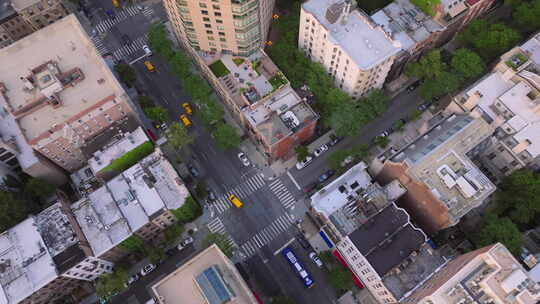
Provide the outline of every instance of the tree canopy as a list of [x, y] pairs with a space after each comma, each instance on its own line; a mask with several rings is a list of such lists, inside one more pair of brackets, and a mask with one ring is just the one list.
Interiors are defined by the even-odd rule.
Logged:
[[117, 268], [114, 272], [105, 274], [99, 277], [96, 286], [96, 294], [100, 297], [106, 299], [117, 293], [118, 293], [125, 289], [124, 284], [128, 280], [128, 275], [127, 271], [121, 268]]
[[153, 107], [146, 108], [145, 107], [144, 112], [147, 117], [152, 120], [160, 123], [164, 122], [168, 120], [168, 113], [166, 109], [160, 106], [155, 106]]
[[188, 223], [194, 220], [202, 214], [202, 211], [199, 205], [192, 196], [189, 196], [181, 207], [177, 209], [171, 211], [178, 221], [182, 223]]
[[451, 65], [452, 69], [456, 72], [462, 77], [467, 79], [477, 77], [481, 75], [484, 71], [485, 67], [484, 63], [481, 58], [478, 54], [465, 48], [461, 48], [456, 51], [453, 56], [451, 60]]
[[193, 137], [189, 135], [186, 127], [178, 122], [175, 122], [171, 124], [166, 132], [166, 137], [168, 141], [174, 148], [179, 150], [193, 142]]
[[115, 64], [114, 69], [118, 74], [122, 82], [123, 81], [126, 85], [126, 86], [130, 88], [133, 87], [136, 81], [136, 75], [134, 69], [129, 65], [124, 63], [120, 63], [116, 65]]
[[211, 233], [207, 235], [203, 241], [203, 245], [204, 247], [208, 247], [212, 245], [212, 244], [216, 244], [223, 252], [226, 256], [231, 257], [232, 257], [233, 253], [233, 247], [231, 243], [226, 237], [225, 235], [218, 233]]
[[525, 31], [530, 32], [537, 31], [540, 27], [540, 0], [533, 0], [531, 1], [523, 2], [518, 5], [514, 10], [512, 15], [519, 28]]
[[414, 76], [421, 79], [432, 79], [440, 77], [446, 68], [446, 64], [442, 60], [440, 51], [437, 49], [433, 49], [423, 56], [416, 62], [409, 64], [406, 68], [406, 74], [410, 76]]
[[483, 225], [479, 234], [479, 238], [480, 246], [485, 246], [500, 242], [506, 246], [513, 254], [518, 255], [520, 254], [522, 242], [522, 235], [517, 226], [507, 217], [500, 218], [493, 214], [488, 214], [485, 218]]
[[220, 148], [225, 150], [235, 148], [240, 145], [241, 139], [237, 132], [235, 128], [229, 125], [224, 123], [220, 123], [212, 133], [217, 144]]
[[521, 37], [520, 33], [506, 25], [501, 23], [491, 23], [483, 19], [475, 19], [462, 31], [458, 37], [463, 42], [479, 53], [484, 59], [489, 60], [499, 55], [513, 47], [520, 41]]
[[20, 221], [24, 220], [28, 211], [25, 202], [16, 197], [15, 197], [13, 193], [4, 191], [0, 191], [0, 232], [4, 231], [19, 223]]
[[27, 182], [24, 188], [25, 192], [33, 196], [44, 200], [50, 196], [56, 191], [56, 187], [45, 180], [44, 179], [32, 177]]
[[520, 224], [525, 224], [532, 223], [540, 214], [540, 176], [529, 169], [521, 169], [514, 172], [503, 180], [495, 196], [496, 203], [498, 208], [499, 214], [508, 214], [513, 222]]
[[309, 152], [307, 146], [303, 145], [299, 145], [295, 147], [295, 150], [297, 161], [302, 161], [306, 159], [309, 154]]
[[412, 0], [411, 3], [418, 7], [421, 10], [426, 14], [430, 16], [434, 16], [436, 11], [437, 6], [440, 4], [440, 0]]

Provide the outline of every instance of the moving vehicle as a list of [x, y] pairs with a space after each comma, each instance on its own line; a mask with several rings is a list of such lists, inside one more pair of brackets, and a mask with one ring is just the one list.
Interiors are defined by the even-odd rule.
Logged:
[[142, 48], [143, 50], [147, 56], [151, 56], [152, 54], [152, 52], [148, 45], [143, 45]]
[[180, 250], [184, 249], [185, 248], [194, 241], [192, 237], [189, 237], [185, 239], [178, 244], [177, 249]]
[[147, 265], [143, 267], [140, 273], [143, 277], [144, 276], [148, 274], [153, 271], [156, 267], [154, 264], [147, 264]]
[[315, 252], [311, 252], [309, 255], [310, 259], [318, 266], [316, 267], [322, 268], [323, 266], [323, 264], [319, 257], [317, 256]]
[[321, 184], [322, 183], [327, 180], [333, 175], [335, 174], [335, 171], [331, 170], [329, 170], [327, 171], [320, 176], [319, 176], [318, 180]]
[[304, 160], [297, 163], [296, 166], [297, 169], [300, 170], [304, 168], [312, 162], [313, 158], [312, 156], [307, 156]]
[[319, 156], [325, 152], [330, 148], [327, 147], [329, 146], [325, 144], [316, 149], [313, 153], [314, 157], [318, 157]]
[[144, 64], [146, 68], [149, 72], [153, 72], [155, 71], [155, 67], [153, 65], [150, 61], [145, 61]]
[[294, 253], [290, 247], [287, 247], [281, 251], [282, 254], [294, 271], [299, 278], [307, 288], [311, 288], [314, 284], [314, 282], [311, 276]]
[[183, 103], [182, 106], [183, 107], [186, 114], [191, 115], [193, 114], [193, 111], [189, 103], [185, 102], [187, 103]]
[[234, 194], [230, 194], [228, 198], [228, 199], [235, 207], [240, 208], [244, 205], [243, 204]]
[[180, 119], [184, 125], [184, 126], [189, 127], [193, 124], [192, 123], [189, 118], [188, 118], [186, 114], [181, 114], [180, 117]]
[[121, 7], [120, 1], [118, 0], [112, 0], [112, 3], [114, 7], [119, 8]]
[[241, 152], [237, 155], [239, 159], [243, 164], [243, 165], [247, 167], [251, 165], [250, 161], [249, 160], [246, 155], [242, 152]]

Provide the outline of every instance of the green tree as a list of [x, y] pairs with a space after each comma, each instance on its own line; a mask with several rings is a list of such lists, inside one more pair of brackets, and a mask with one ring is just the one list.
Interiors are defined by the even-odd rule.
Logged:
[[295, 147], [295, 151], [297, 159], [299, 162], [304, 160], [309, 156], [309, 152], [307, 146], [301, 145], [299, 145]]
[[338, 136], [353, 136], [358, 134], [360, 129], [366, 122], [364, 118], [364, 114], [357, 106], [350, 102], [346, 102], [340, 107], [339, 107], [332, 112], [329, 118], [330, 125], [335, 131]]
[[440, 0], [412, 0], [411, 2], [426, 14], [432, 16], [434, 16], [436, 11], [437, 6], [440, 4]]
[[365, 159], [369, 154], [369, 145], [362, 143], [358, 143], [352, 147], [352, 155], [356, 158], [361, 159]]
[[513, 222], [520, 224], [527, 224], [532, 223], [535, 218], [540, 214], [540, 176], [529, 169], [521, 169], [514, 172], [503, 180], [498, 191], [495, 195], [496, 204], [500, 214], [509, 214]]
[[164, 232], [165, 242], [170, 243], [174, 241], [179, 237], [180, 237], [184, 230], [184, 226], [181, 222], [177, 222], [167, 227]]
[[156, 106], [152, 107], [146, 108], [144, 110], [145, 115], [151, 120], [154, 121], [161, 123], [164, 122], [168, 120], [168, 113], [166, 109], [160, 106]]
[[406, 70], [407, 75], [416, 77], [422, 79], [434, 79], [440, 77], [446, 69], [446, 65], [442, 60], [440, 51], [437, 49], [433, 49], [423, 56], [422, 56], [418, 62], [411, 63], [407, 65]]
[[207, 187], [206, 183], [203, 181], [199, 181], [195, 187], [195, 194], [197, 198], [202, 199], [206, 198], [208, 194]]
[[145, 247], [144, 240], [138, 236], [136, 235], [132, 235], [126, 239], [119, 244], [120, 247], [130, 252], [138, 252], [142, 253], [145, 251]]
[[171, 70], [178, 76], [182, 78], [189, 76], [191, 63], [189, 59], [184, 53], [176, 51], [172, 57], [169, 62], [171, 67]]
[[43, 200], [44, 200], [50, 196], [54, 193], [55, 193], [56, 188], [55, 186], [40, 178], [36, 178], [32, 177], [26, 183], [24, 188], [25, 192], [35, 197], [37, 197]]
[[353, 154], [352, 150], [346, 149], [342, 149], [344, 150], [337, 150], [331, 153], [327, 159], [328, 164], [330, 168], [337, 171], [341, 169], [341, 164], [345, 159]]
[[171, 146], [179, 150], [190, 144], [195, 140], [190, 136], [185, 126], [177, 122], [171, 124], [166, 132], [166, 137]]
[[412, 121], [416, 121], [420, 119], [422, 115], [423, 112], [419, 110], [416, 110], [412, 112], [410, 116], [410, 120]]
[[427, 100], [431, 100], [435, 97], [440, 97], [446, 94], [451, 93], [459, 89], [461, 83], [458, 75], [454, 73], [447, 72], [443, 72], [441, 76], [437, 78], [427, 79], [425, 81], [420, 87], [419, 92], [422, 97]]
[[145, 252], [147, 255], [151, 263], [156, 264], [165, 258], [165, 253], [163, 249], [157, 246], [151, 246], [147, 245], [146, 247], [145, 245]]
[[341, 294], [348, 290], [349, 290], [353, 287], [353, 283], [352, 279], [351, 272], [342, 266], [337, 264], [334, 268], [329, 271], [329, 282], [332, 287], [337, 290], [339, 294]]
[[459, 37], [460, 40], [470, 46], [484, 58], [489, 60], [497, 56], [506, 51], [518, 43], [521, 39], [520, 33], [504, 24], [500, 23], [490, 23], [482, 19], [475, 19], [463, 30]]
[[481, 75], [484, 72], [485, 66], [480, 56], [476, 53], [465, 48], [461, 48], [456, 51], [453, 56], [451, 60], [451, 67], [462, 77], [466, 79], [474, 78]]
[[150, 47], [153, 51], [162, 56], [168, 59], [174, 57], [174, 51], [172, 47], [172, 42], [168, 39], [167, 35], [167, 31], [164, 24], [153, 24], [150, 28], [148, 38], [148, 42]]
[[27, 210], [25, 202], [15, 197], [13, 193], [4, 191], [0, 191], [0, 233], [8, 229], [17, 224], [24, 219], [27, 215], [28, 210]]
[[386, 148], [390, 142], [390, 139], [386, 136], [376, 136], [373, 141], [374, 143], [382, 148]]
[[203, 245], [204, 247], [208, 247], [212, 245], [212, 244], [216, 244], [223, 252], [226, 256], [231, 257], [232, 257], [233, 253], [233, 247], [231, 242], [227, 239], [225, 235], [218, 233], [211, 233], [207, 235], [203, 241]]
[[225, 150], [238, 147], [241, 143], [241, 139], [237, 132], [235, 128], [229, 125], [224, 123], [220, 123], [212, 133], [213, 136], [216, 141], [217, 146], [222, 149]]
[[145, 109], [146, 108], [153, 107], [154, 105], [154, 101], [149, 97], [144, 95], [140, 95], [142, 96], [139, 96], [138, 100], [141, 107], [141, 108]]
[[211, 129], [211, 127], [223, 119], [224, 111], [222, 107], [213, 97], [208, 96], [204, 98], [200, 99], [193, 100], [199, 105], [200, 110], [196, 112], [198, 117], [200, 117], [204, 124], [206, 128]]
[[136, 81], [136, 75], [134, 69], [129, 65], [124, 63], [120, 63], [116, 65], [115, 64], [114, 69], [118, 74], [122, 82], [123, 81], [126, 85], [126, 86], [130, 88], [133, 87]]
[[485, 246], [500, 242], [506, 246], [513, 254], [518, 255], [520, 254], [522, 242], [522, 235], [517, 226], [507, 217], [500, 218], [493, 214], [488, 214], [485, 218], [483, 225], [479, 234], [479, 246]]
[[524, 2], [520, 4], [514, 9], [512, 14], [513, 18], [519, 27], [521, 29], [528, 32], [532, 32], [538, 30], [540, 27], [540, 0], [533, 0], [529, 2]]
[[282, 295], [275, 297], [272, 298], [271, 303], [272, 304], [295, 304], [296, 302], [292, 299], [289, 297]]
[[125, 289], [124, 284], [128, 280], [128, 275], [126, 270], [119, 268], [114, 271], [115, 272], [105, 274], [99, 277], [96, 286], [96, 294], [101, 298], [106, 299], [110, 297], [114, 294], [118, 293]]
[[189, 196], [181, 207], [171, 211], [178, 221], [182, 223], [187, 223], [192, 221], [202, 214], [202, 210], [197, 202], [193, 197]]
[[[377, 115], [381, 115], [382, 114], [386, 111], [388, 102], [389, 100], [388, 98], [381, 89], [375, 89], [370, 91], [368, 95], [366, 96], [365, 101], [370, 106], [372, 111]], [[362, 99], [361, 101], [358, 102], [362, 102]]]

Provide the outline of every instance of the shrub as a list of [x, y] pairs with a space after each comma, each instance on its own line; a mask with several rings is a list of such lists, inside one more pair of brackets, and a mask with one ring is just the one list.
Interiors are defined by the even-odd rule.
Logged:
[[112, 161], [109, 165], [104, 168], [99, 171], [101, 172], [107, 172], [114, 171], [121, 172], [129, 168], [154, 151], [154, 146], [152, 142], [148, 141], [142, 144], [118, 158]]

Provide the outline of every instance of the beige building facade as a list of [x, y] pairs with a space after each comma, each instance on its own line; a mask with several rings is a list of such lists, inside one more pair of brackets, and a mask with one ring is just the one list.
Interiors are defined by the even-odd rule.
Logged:
[[13, 7], [21, 18], [35, 31], [36, 31], [68, 15], [70, 13], [63, 4], [61, 0], [11, 0]]
[[164, 4], [176, 34], [184, 46], [190, 46], [197, 50], [212, 53], [218, 53], [231, 54], [239, 56], [249, 56], [265, 45], [267, 35], [272, 17], [272, 13], [275, 0], [211, 0], [189, 1], [164, 0]]
[[354, 99], [364, 96], [372, 90], [382, 88], [383, 84], [396, 56], [400, 50], [400, 43], [394, 40], [385, 32], [381, 26], [376, 24], [365, 14], [359, 10], [354, 9], [348, 1], [312, 0], [303, 3], [301, 11], [299, 33], [299, 47], [310, 59], [323, 65], [338, 87], [342, 89]]

